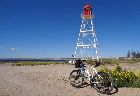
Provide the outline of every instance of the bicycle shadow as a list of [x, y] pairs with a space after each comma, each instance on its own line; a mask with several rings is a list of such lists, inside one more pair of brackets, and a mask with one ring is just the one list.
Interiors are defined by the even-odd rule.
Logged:
[[81, 88], [84, 88], [89, 86], [92, 85], [86, 82], [85, 82], [81, 84], [72, 84], [71, 82], [72, 87], [79, 88], [77, 89]]
[[[90, 84], [86, 82], [84, 82], [84, 83], [79, 85], [71, 84], [73, 88], [74, 87], [79, 89], [80, 88], [84, 88], [90, 86], [92, 88], [97, 89], [95, 88]], [[98, 93], [110, 95], [114, 94], [118, 92], [118, 88], [115, 84], [114, 87], [112, 91], [108, 93], [107, 91], [103, 92], [97, 90]]]

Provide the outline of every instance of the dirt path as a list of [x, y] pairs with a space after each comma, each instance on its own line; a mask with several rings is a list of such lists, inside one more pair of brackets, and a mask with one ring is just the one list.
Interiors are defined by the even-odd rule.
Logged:
[[[68, 80], [69, 73], [74, 69], [74, 66], [72, 65], [55, 65], [37, 66], [13, 66], [0, 64], [0, 96], [106, 96], [106, 95], [98, 93], [97, 91], [89, 86], [84, 88], [81, 88], [79, 89], [71, 86]], [[111, 95], [114, 96], [140, 96], [140, 89], [126, 88], [120, 88], [118, 93]]]

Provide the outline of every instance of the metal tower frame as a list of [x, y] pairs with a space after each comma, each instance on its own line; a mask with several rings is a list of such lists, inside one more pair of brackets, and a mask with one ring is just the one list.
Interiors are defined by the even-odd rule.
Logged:
[[81, 27], [78, 39], [76, 48], [75, 55], [77, 58], [90, 59], [88, 58], [92, 59], [96, 59], [99, 60], [100, 58], [99, 52], [99, 48], [98, 44], [95, 30], [93, 22], [94, 16], [92, 15], [81, 15], [82, 20]]

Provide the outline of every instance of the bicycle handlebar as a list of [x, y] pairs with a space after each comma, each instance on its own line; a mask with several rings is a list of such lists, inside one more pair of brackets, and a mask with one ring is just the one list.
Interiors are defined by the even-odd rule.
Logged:
[[[100, 66], [101, 62], [96, 60], [95, 63], [95, 64], [94, 68]], [[79, 59], [77, 61], [74, 55], [72, 55], [73, 59], [77, 62], [78, 61], [82, 63], [83, 63], [83, 60]]]

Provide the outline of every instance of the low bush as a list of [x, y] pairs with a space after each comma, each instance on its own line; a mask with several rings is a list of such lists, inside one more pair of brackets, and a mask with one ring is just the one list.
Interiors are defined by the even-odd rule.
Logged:
[[137, 79], [132, 85], [133, 88], [140, 88], [140, 79]]
[[[122, 70], [122, 69], [119, 65], [115, 68], [117, 69], [110, 69], [106, 68], [104, 69], [100, 69], [100, 71], [106, 72], [110, 74], [111, 74], [111, 75], [113, 78], [115, 82], [118, 87], [136, 87], [140, 88], [140, 76], [136, 75], [136, 73], [132, 71]], [[140, 75], [140, 72], [139, 73]]]

